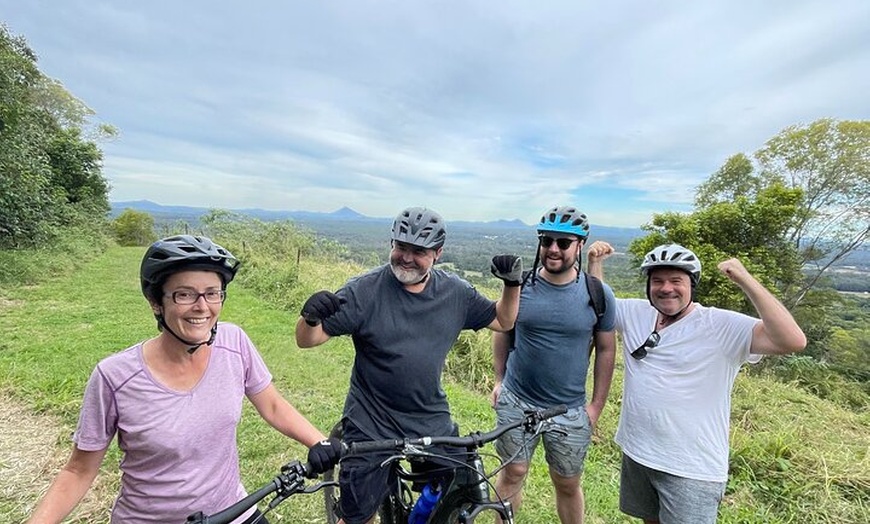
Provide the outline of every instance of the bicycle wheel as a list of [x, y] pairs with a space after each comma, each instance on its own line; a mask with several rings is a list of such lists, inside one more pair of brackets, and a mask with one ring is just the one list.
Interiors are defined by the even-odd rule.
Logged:
[[439, 502], [430, 518], [429, 522], [436, 524], [455, 524], [459, 523], [459, 517], [462, 512], [468, 512], [471, 508], [471, 504], [467, 502], [466, 496], [456, 493], [448, 495]]
[[[340, 517], [339, 505], [340, 491], [337, 486], [329, 485], [323, 488], [326, 520], [327, 524], [338, 524]], [[340, 467], [338, 464], [332, 469], [326, 471], [322, 474], [324, 481], [338, 480]], [[330, 432], [329, 437], [334, 438], [341, 439], [343, 434], [340, 420]]]
[[414, 502], [414, 498], [410, 488], [406, 483], [397, 478], [394, 487], [378, 509], [379, 524], [408, 524], [411, 509]]
[[484, 522], [489, 522], [497, 512], [507, 521], [513, 522], [512, 517], [512, 513], [502, 513], [503, 507], [497, 507], [496, 504], [488, 503], [484, 503], [482, 508], [479, 503], [472, 502], [467, 495], [461, 491], [454, 491], [444, 496], [436, 507], [428, 522], [431, 524], [456, 524], [460, 523], [460, 516], [464, 515], [467, 519], [474, 511], [479, 512], [467, 522], [476, 522], [478, 518], [485, 514]]

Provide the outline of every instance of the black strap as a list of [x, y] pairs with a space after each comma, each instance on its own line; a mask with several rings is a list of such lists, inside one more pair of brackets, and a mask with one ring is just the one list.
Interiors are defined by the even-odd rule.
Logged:
[[594, 332], [598, 331], [599, 324], [606, 311], [606, 303], [603, 286], [601, 280], [594, 276], [584, 272], [587, 287], [590, 297], [590, 303], [596, 315], [596, 323], [594, 327]]
[[[600, 279], [594, 276], [584, 272], [585, 281], [587, 286], [587, 290], [590, 296], [590, 300], [589, 304], [595, 313], [596, 317], [596, 321], [593, 330], [593, 334], [592, 345], [594, 345], [594, 337], [598, 330], [600, 322], [606, 311], [606, 302], [603, 285]], [[513, 348], [515, 343], [515, 327], [508, 332], [510, 339], [509, 348]], [[529, 276], [529, 270], [523, 271], [523, 276], [521, 280], [524, 286]]]

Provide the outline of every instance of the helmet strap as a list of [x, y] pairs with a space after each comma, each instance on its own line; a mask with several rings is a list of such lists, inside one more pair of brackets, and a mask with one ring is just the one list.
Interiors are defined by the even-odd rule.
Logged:
[[665, 317], [673, 321], [677, 320], [695, 300], [696, 286], [694, 280], [691, 280], [691, 295], [689, 303], [688, 303], [675, 314], [667, 314], [657, 307], [652, 300], [650, 292], [650, 279], [647, 277], [646, 289], [646, 293], [648, 300], [652, 307]]
[[203, 345], [212, 345], [215, 339], [217, 332], [217, 323], [211, 328], [209, 340], [196, 343], [198, 342], [192, 342], [181, 337], [172, 330], [167, 324], [162, 314], [156, 314], [155, 316], [160, 327], [165, 330], [182, 343], [188, 346], [187, 352], [192, 355], [197, 349]]

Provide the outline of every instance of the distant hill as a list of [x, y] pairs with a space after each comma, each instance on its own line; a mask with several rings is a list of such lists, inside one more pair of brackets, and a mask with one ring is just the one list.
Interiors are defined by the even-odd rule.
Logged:
[[[336, 229], [336, 221], [346, 224], [356, 222], [372, 224], [383, 223], [386, 229], [394, 217], [368, 217], [348, 207], [343, 207], [332, 212], [288, 211], [265, 210], [254, 208], [229, 210], [263, 220], [292, 220], [321, 234], [333, 237], [330, 233]], [[111, 216], [115, 217], [127, 208], [150, 213], [158, 223], [167, 221], [184, 220], [196, 224], [201, 216], [208, 212], [210, 208], [200, 207], [163, 205], [147, 200], [111, 202]], [[518, 219], [493, 221], [448, 221], [448, 230], [461, 230], [466, 233], [492, 233], [496, 230], [510, 230], [517, 233], [532, 232], [534, 227]], [[625, 228], [591, 224], [592, 237], [605, 240], [619, 246], [627, 245], [629, 241], [644, 234], [640, 228]]]

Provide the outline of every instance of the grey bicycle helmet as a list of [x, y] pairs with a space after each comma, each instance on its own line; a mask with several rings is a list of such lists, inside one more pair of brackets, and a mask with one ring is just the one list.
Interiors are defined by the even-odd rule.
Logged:
[[573, 234], [583, 239], [587, 238], [589, 231], [589, 223], [586, 215], [573, 207], [565, 206], [559, 206], [551, 208], [541, 218], [537, 228], [538, 233], [551, 232]]
[[446, 229], [442, 217], [435, 211], [421, 207], [412, 207], [404, 210], [396, 217], [392, 225], [391, 236], [392, 240], [428, 249], [437, 249], [443, 246], [446, 239]]
[[169, 275], [181, 270], [207, 270], [217, 272], [222, 278], [224, 287], [232, 281], [241, 263], [227, 250], [206, 237], [187, 235], [179, 235], [156, 241], [147, 250], [140, 267], [140, 277], [143, 294], [150, 299], [154, 299], [154, 293], [160, 291], [152, 289]]
[[701, 263], [698, 257], [690, 250], [678, 244], [659, 245], [646, 254], [641, 265], [641, 270], [644, 276], [648, 278], [650, 270], [660, 267], [673, 267], [684, 271], [689, 274], [692, 281], [693, 286], [698, 284], [701, 274]]

